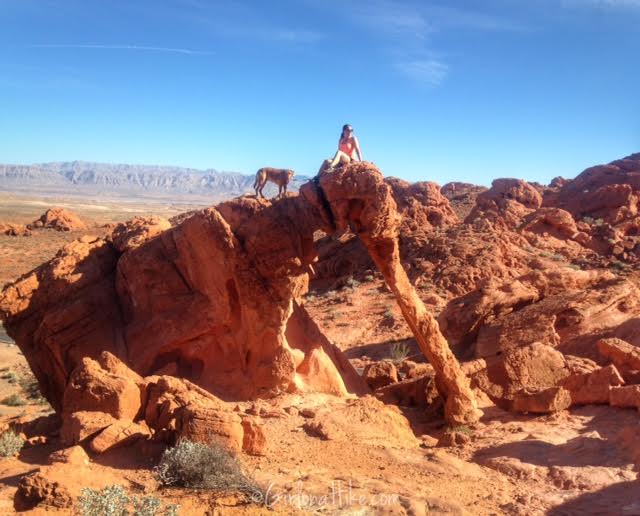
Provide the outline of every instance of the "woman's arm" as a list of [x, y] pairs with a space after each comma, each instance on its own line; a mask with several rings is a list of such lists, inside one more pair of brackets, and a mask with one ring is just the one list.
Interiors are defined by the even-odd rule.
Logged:
[[362, 154], [359, 143], [357, 137], [353, 136], [353, 138], [355, 149], [359, 159], [359, 161], [363, 161]]

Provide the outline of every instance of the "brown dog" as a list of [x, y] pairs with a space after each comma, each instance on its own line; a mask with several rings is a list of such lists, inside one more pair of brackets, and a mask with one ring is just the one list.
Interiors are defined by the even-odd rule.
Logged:
[[287, 186], [296, 173], [289, 169], [277, 169], [269, 167], [265, 167], [258, 170], [256, 174], [256, 178], [254, 184], [254, 188], [256, 193], [256, 197], [260, 197], [264, 198], [263, 190], [267, 182], [270, 181], [278, 185], [279, 188], [278, 197], [286, 196]]

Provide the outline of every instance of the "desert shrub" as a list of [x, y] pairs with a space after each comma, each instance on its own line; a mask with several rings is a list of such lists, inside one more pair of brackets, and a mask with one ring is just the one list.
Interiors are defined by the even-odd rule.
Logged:
[[345, 283], [348, 288], [354, 289], [360, 285], [360, 282], [353, 278], [354, 277], [349, 277], [346, 281]]
[[79, 509], [82, 516], [123, 516], [128, 514], [128, 507], [130, 500], [125, 491], [120, 485], [113, 485], [100, 490], [95, 490], [87, 488], [81, 490], [81, 495], [78, 499]]
[[18, 382], [26, 394], [29, 400], [37, 404], [43, 405], [48, 404], [47, 400], [42, 394], [40, 390], [40, 386], [37, 380], [34, 375], [31, 373], [27, 375], [20, 378]]
[[365, 275], [363, 279], [364, 279], [365, 282], [370, 282], [374, 281], [375, 277], [371, 274], [366, 274], [368, 275]]
[[160, 500], [152, 496], [146, 496], [141, 498], [137, 498], [134, 502], [134, 516], [155, 516], [160, 508], [162, 504]]
[[177, 516], [179, 506], [170, 504], [163, 507], [162, 501], [153, 496], [137, 497], [128, 495], [122, 486], [114, 485], [106, 487], [101, 490], [96, 490], [88, 488], [83, 489], [78, 500], [79, 511], [82, 516], [156, 516], [160, 515], [167, 516]]
[[216, 444], [207, 445], [182, 439], [175, 447], [165, 450], [155, 471], [157, 477], [162, 485], [200, 489], [209, 489], [217, 491], [235, 491], [251, 496], [262, 493], [262, 490], [255, 481], [244, 474], [238, 459], [221, 446]]
[[390, 352], [390, 356], [394, 362], [400, 362], [404, 360], [409, 354], [410, 350], [409, 345], [405, 342], [395, 342], [391, 345]]
[[387, 318], [394, 318], [394, 314], [392, 309], [393, 308], [387, 307], [383, 314], [384, 317]]
[[6, 370], [8, 371], [3, 372], [1, 376], [0, 377], [1, 378], [7, 381], [8, 383], [13, 384], [17, 382], [18, 381], [18, 377], [16, 373], [10, 370]]
[[18, 454], [21, 450], [24, 445], [24, 439], [12, 431], [8, 430], [0, 434], [0, 457], [12, 457]]
[[459, 433], [467, 435], [471, 435], [473, 434], [473, 430], [469, 427], [466, 425], [459, 425], [455, 426], [448, 427], [445, 433]]
[[13, 395], [8, 396], [3, 399], [2, 399], [1, 403], [8, 406], [22, 406], [26, 404], [26, 402], [20, 395], [16, 394], [11, 394]]

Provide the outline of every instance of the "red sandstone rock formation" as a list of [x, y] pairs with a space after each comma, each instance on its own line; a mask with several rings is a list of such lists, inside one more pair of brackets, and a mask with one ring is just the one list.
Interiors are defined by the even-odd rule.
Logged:
[[32, 234], [31, 230], [25, 226], [21, 224], [0, 224], [0, 234], [11, 236], [31, 236]]
[[70, 231], [86, 229], [88, 227], [85, 223], [78, 215], [71, 211], [60, 207], [52, 207], [45, 212], [42, 216], [30, 225], [34, 228], [51, 228], [60, 231]]
[[[23, 350], [46, 395], [56, 409], [62, 409], [62, 398], [71, 374], [84, 357], [96, 357], [102, 349], [114, 353], [140, 374], [168, 373], [188, 378], [226, 399], [243, 399], [295, 389], [308, 389], [339, 394], [366, 391], [366, 386], [338, 351], [323, 336], [295, 299], [306, 290], [308, 265], [313, 257], [312, 228], [305, 242], [301, 225], [313, 220], [304, 204], [292, 199], [274, 206], [246, 198], [200, 213], [142, 245], [130, 246], [127, 234], [153, 234], [134, 223], [130, 233], [118, 227], [114, 241], [128, 250], [122, 254], [108, 240], [87, 237], [66, 246], [55, 259], [5, 288], [0, 299], [0, 308], [7, 327]], [[235, 234], [222, 214], [235, 225]]]
[[366, 163], [354, 163], [329, 173], [321, 174], [319, 178], [320, 193], [308, 184], [301, 188], [301, 194], [322, 211], [326, 222], [334, 225], [339, 230], [346, 230], [348, 226], [359, 236], [394, 295], [406, 320], [423, 352], [435, 370], [439, 389], [445, 400], [445, 416], [450, 423], [459, 424], [477, 421], [480, 412], [477, 408], [474, 394], [469, 387], [468, 380], [441, 333], [436, 320], [428, 311], [411, 284], [400, 262], [398, 236], [399, 217], [389, 188], [378, 171]]
[[[405, 316], [437, 372], [439, 389], [447, 401], [447, 415], [451, 422], [470, 422], [477, 417], [474, 399], [465, 378], [437, 326], [414, 291], [398, 261], [398, 216], [391, 188], [371, 164], [354, 164], [320, 176], [319, 185], [308, 183], [300, 195], [272, 203], [244, 197], [197, 213], [176, 227], [160, 232], [165, 225], [137, 219], [127, 227], [118, 226], [109, 240], [86, 237], [65, 247], [54, 260], [5, 288], [0, 299], [0, 312], [9, 332], [24, 351], [46, 395], [57, 410], [86, 411], [86, 402], [75, 401], [68, 388], [76, 384], [76, 367], [87, 368], [86, 356], [96, 358], [101, 350], [110, 351], [142, 376], [169, 374], [189, 379], [225, 400], [272, 396], [284, 391], [314, 390], [340, 395], [366, 392], [366, 386], [340, 352], [330, 344], [296, 300], [307, 291], [310, 266], [316, 256], [312, 238], [318, 228], [330, 232], [350, 228], [359, 235], [396, 295]], [[115, 418], [136, 419], [129, 411], [113, 414]], [[122, 385], [116, 396], [135, 389]]]
[[471, 223], [478, 220], [489, 221], [496, 224], [512, 228], [517, 226], [525, 215], [539, 208], [542, 204], [542, 197], [535, 187], [524, 181], [515, 179], [497, 179], [492, 182], [492, 186], [489, 190], [478, 195], [475, 206], [464, 222]]
[[464, 220], [469, 214], [475, 205], [477, 196], [481, 193], [486, 191], [487, 187], [467, 183], [455, 182], [451, 182], [442, 186], [441, 191], [442, 195], [446, 197], [450, 202], [452, 208], [461, 220]]

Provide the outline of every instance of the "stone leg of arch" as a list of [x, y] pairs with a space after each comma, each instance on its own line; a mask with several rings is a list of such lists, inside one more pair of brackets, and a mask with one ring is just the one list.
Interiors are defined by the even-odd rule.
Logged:
[[457, 425], [476, 422], [482, 414], [477, 408], [475, 397], [468, 380], [440, 330], [437, 321], [427, 310], [411, 284], [400, 262], [398, 235], [399, 216], [391, 188], [385, 181], [383, 175], [374, 164], [365, 162], [353, 162], [333, 170], [320, 173], [317, 179], [301, 188], [302, 197], [314, 206], [327, 232], [344, 229], [349, 226], [361, 239], [394, 295], [423, 353], [435, 369], [438, 388], [445, 401], [445, 417], [451, 425]]
[[410, 282], [400, 262], [399, 256], [398, 239], [388, 237], [370, 238], [366, 235], [360, 235], [374, 262], [383, 275], [397, 302], [423, 353], [434, 368], [439, 389], [445, 399], [445, 417], [451, 426], [477, 422], [482, 413], [477, 406], [474, 394], [469, 385], [468, 379], [441, 332], [436, 319], [429, 313]]

